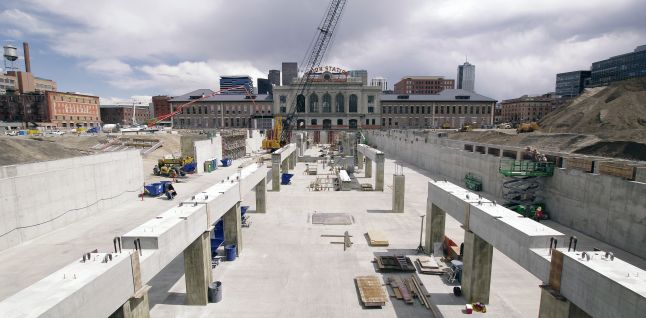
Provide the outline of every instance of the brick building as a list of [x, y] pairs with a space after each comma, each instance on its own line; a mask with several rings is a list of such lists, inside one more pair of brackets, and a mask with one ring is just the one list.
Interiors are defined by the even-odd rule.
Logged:
[[408, 76], [403, 78], [398, 82], [394, 84], [394, 90], [395, 94], [437, 94], [446, 89], [454, 89], [455, 85], [455, 80], [451, 79], [446, 79], [441, 76]]
[[43, 126], [51, 128], [51, 124], [42, 124], [49, 121], [49, 111], [46, 105], [45, 95], [41, 93], [28, 93], [24, 94], [18, 94], [0, 95], [0, 121], [7, 122], [22, 122], [20, 123], [31, 122], [36, 123]]
[[[169, 96], [157, 95], [159, 96], [154, 96], [152, 97], [153, 109], [153, 114], [151, 114], [151, 117], [158, 117], [170, 114], [171, 111], [170, 98]], [[162, 122], [162, 123], [166, 122], [170, 123], [171, 122], [167, 120]]]
[[135, 124], [147, 124], [148, 120], [153, 117], [149, 106], [137, 106], [133, 109], [133, 105], [101, 105], [100, 108], [101, 119], [104, 124], [118, 124], [122, 126], [128, 126], [133, 125], [133, 110], [136, 110], [134, 115]]
[[100, 126], [101, 122], [99, 106], [99, 96], [94, 96], [71, 93], [53, 92], [49, 91], [45, 93], [49, 115], [49, 121], [55, 126], [61, 128], [84, 127], [89, 127]]
[[514, 99], [504, 100], [501, 103], [501, 111], [502, 121], [515, 124], [525, 122], [537, 121], [553, 110], [555, 106], [555, 98], [551, 93], [539, 96], [529, 96], [525, 95], [519, 98]]
[[[271, 95], [255, 95], [254, 100], [245, 94], [222, 94], [212, 96], [186, 107], [172, 119], [173, 127], [181, 129], [207, 129], [230, 128], [246, 128], [271, 129], [272, 125], [272, 99]], [[183, 95], [171, 98], [169, 102], [173, 111], [182, 105], [206, 95], [212, 94], [213, 91], [206, 89], [200, 89]]]
[[434, 95], [409, 95], [385, 94], [381, 95], [382, 119], [381, 127], [386, 128], [459, 128], [466, 124], [470, 124], [479, 127], [493, 124], [496, 100], [466, 90], [448, 89]]

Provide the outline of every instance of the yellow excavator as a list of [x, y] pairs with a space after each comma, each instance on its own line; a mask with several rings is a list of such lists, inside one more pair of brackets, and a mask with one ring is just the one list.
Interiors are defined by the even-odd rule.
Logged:
[[282, 131], [283, 127], [282, 126], [282, 116], [275, 116], [275, 122], [272, 132], [271, 130], [271, 135], [267, 133], [267, 137], [262, 141], [262, 148], [268, 150], [273, 151], [281, 148], [280, 141]]

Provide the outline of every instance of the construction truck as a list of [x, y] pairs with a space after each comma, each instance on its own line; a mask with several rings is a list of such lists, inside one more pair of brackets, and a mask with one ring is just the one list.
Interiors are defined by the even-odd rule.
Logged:
[[535, 131], [539, 129], [539, 125], [535, 122], [529, 122], [525, 123], [520, 123], [517, 128], [517, 133], [524, 133], [531, 132]]
[[194, 158], [189, 156], [184, 157], [159, 159], [157, 165], [153, 169], [153, 174], [158, 176], [163, 175], [161, 176], [175, 177], [184, 176], [188, 173], [195, 171], [195, 165]]

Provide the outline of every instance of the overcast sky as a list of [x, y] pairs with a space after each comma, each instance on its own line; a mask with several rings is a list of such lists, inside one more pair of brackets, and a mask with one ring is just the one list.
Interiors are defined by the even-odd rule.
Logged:
[[[250, 74], [253, 78], [266, 77], [268, 69], [280, 69], [282, 61], [301, 61], [329, 2], [325, 0], [257, 0], [237, 1], [193, 0], [171, 1], [149, 0], [2, 0], [0, 4], [0, 39], [4, 44], [9, 40], [21, 48], [21, 41], [30, 41], [32, 70], [36, 75], [57, 80], [60, 90], [97, 94], [106, 102], [138, 96], [163, 94], [176, 95], [200, 88], [217, 89], [219, 76], [229, 74]], [[476, 66], [476, 91], [499, 100], [527, 94], [538, 94], [554, 90], [555, 73], [589, 68], [591, 62], [631, 51], [637, 46], [646, 43], [646, 0], [545, 0], [537, 1], [515, 0], [349, 0], [323, 64], [350, 69], [367, 69], [370, 78], [380, 76], [387, 78], [390, 87], [402, 77], [408, 75], [442, 75], [455, 79], [457, 66], [467, 59]]]

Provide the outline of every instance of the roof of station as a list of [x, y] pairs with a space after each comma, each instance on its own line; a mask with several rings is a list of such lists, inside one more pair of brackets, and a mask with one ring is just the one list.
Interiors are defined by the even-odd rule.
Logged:
[[469, 91], [461, 89], [446, 89], [437, 94], [381, 94], [381, 101], [416, 101], [420, 102], [427, 101], [454, 101], [458, 100], [463, 101], [492, 102], [496, 102], [495, 99]]

